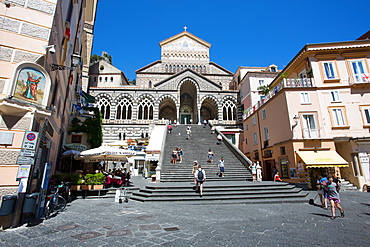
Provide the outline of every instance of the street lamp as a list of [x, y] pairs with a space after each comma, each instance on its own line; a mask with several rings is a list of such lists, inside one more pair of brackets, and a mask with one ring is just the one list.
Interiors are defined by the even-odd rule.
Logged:
[[293, 119], [295, 123], [292, 127], [293, 128], [297, 126], [299, 122], [299, 116], [295, 115], [293, 118]]
[[71, 67], [69, 67], [62, 65], [54, 64], [54, 62], [51, 66], [51, 70], [53, 71], [58, 70], [75, 70], [77, 66], [81, 63], [81, 56], [78, 54], [72, 54], [71, 57], [71, 63], [72, 61]]
[[73, 54], [71, 55], [72, 61], [72, 67], [77, 67], [81, 62], [81, 56], [78, 54]]

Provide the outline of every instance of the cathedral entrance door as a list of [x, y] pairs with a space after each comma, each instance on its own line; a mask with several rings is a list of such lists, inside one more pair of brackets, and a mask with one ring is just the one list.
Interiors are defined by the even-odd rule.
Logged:
[[191, 114], [182, 114], [181, 117], [181, 124], [190, 124]]

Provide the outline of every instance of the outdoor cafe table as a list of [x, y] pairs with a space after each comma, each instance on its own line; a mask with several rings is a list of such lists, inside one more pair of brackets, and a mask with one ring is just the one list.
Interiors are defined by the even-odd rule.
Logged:
[[115, 183], [119, 185], [120, 187], [123, 183], [123, 182], [122, 178], [118, 178], [114, 177], [112, 178], [108, 176], [106, 180], [106, 185], [110, 185], [111, 183]]

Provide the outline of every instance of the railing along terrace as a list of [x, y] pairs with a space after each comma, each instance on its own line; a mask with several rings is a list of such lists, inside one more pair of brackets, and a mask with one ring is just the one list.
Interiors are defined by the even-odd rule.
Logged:
[[273, 97], [280, 91], [284, 88], [294, 88], [313, 87], [314, 85], [313, 78], [283, 78], [279, 84], [272, 88], [267, 95], [253, 106], [246, 111], [243, 115], [243, 120], [244, 120], [249, 117], [252, 113], [259, 109], [259, 108]]
[[354, 75], [349, 77], [349, 81], [348, 79], [350, 85], [366, 83], [370, 83], [370, 73], [361, 73], [363, 74]]

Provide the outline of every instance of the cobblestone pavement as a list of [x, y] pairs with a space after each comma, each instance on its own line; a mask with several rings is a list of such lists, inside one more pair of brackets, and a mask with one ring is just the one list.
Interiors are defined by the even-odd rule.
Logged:
[[330, 220], [331, 212], [315, 205], [305, 204], [228, 204], [194, 205], [187, 203], [172, 202], [168, 203], [142, 203], [131, 200], [127, 203], [115, 203], [113, 199], [78, 199], [69, 204], [66, 210], [53, 217], [34, 226], [24, 226], [0, 232], [0, 246], [7, 246], [370, 246], [370, 193], [352, 192], [341, 192], [342, 205], [345, 211], [345, 217]]

